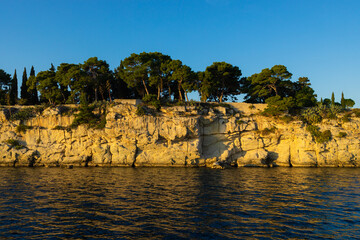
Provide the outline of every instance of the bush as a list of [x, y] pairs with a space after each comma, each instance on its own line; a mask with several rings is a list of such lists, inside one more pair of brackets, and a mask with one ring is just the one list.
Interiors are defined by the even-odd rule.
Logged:
[[17, 140], [11, 139], [9, 139], [4, 142], [8, 144], [13, 148], [18, 149], [20, 149], [24, 148], [24, 146], [20, 144], [21, 143]]
[[34, 127], [30, 126], [27, 126], [23, 124], [21, 124], [16, 127], [16, 132], [21, 133], [21, 132], [26, 133], [26, 132], [28, 129], [32, 129]]
[[137, 106], [136, 115], [138, 116], [142, 116], [146, 115], [146, 112], [143, 105], [139, 105]]
[[348, 136], [347, 135], [347, 133], [345, 132], [339, 132], [339, 133], [338, 137], [341, 138]]
[[18, 120], [25, 121], [30, 119], [36, 116], [36, 112], [34, 108], [24, 108], [20, 109], [15, 113], [11, 115], [10, 120]]
[[286, 97], [282, 98], [279, 96], [273, 96], [275, 97], [271, 97], [267, 98], [265, 102], [268, 104], [266, 108], [263, 113], [266, 115], [270, 115], [274, 116], [289, 112], [295, 105], [294, 99], [291, 97]]
[[81, 105], [79, 109], [79, 113], [77, 114], [75, 114], [75, 118], [73, 122], [70, 127], [72, 128], [76, 128], [78, 126], [82, 124], [92, 125], [92, 124], [96, 123], [97, 119], [94, 113], [93, 114], [94, 106], [91, 106], [86, 103]]
[[331, 140], [332, 135], [330, 130], [326, 130], [322, 132], [319, 129], [319, 127], [311, 125], [308, 125], [306, 128], [307, 131], [311, 133], [312, 137], [314, 137], [316, 142], [319, 143], [323, 143], [327, 142]]
[[67, 115], [71, 113], [71, 108], [67, 106], [61, 106], [63, 105], [59, 106], [58, 107], [59, 113], [62, 115]]
[[157, 96], [153, 94], [148, 94], [150, 95], [145, 95], [142, 100], [145, 103], [154, 107], [158, 110], [160, 110], [161, 106], [161, 104], [160, 100], [157, 100]]
[[56, 126], [52, 129], [55, 130], [63, 130], [70, 131], [71, 129], [72, 128], [68, 127], [57, 125], [59, 126]]

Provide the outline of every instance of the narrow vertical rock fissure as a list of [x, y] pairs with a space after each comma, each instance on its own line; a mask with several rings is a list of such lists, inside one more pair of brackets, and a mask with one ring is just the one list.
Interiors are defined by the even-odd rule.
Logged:
[[135, 140], [135, 149], [136, 147], [133, 160], [131, 167], [135, 168], [135, 164], [136, 160], [139, 150], [137, 144], [137, 140]]

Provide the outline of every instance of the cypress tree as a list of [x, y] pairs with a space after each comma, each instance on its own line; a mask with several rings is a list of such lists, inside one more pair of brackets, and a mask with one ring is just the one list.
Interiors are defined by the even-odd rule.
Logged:
[[38, 104], [38, 93], [36, 85], [35, 72], [34, 68], [32, 65], [29, 78], [27, 82], [28, 89], [29, 95], [29, 100], [30, 100], [29, 104], [36, 105], [34, 104]]
[[21, 94], [21, 100], [22, 104], [28, 104], [29, 100], [29, 96], [27, 82], [28, 78], [27, 80], [27, 75], [26, 68], [24, 68], [23, 76], [22, 77]]
[[10, 105], [15, 105], [18, 99], [18, 81], [17, 77], [16, 68], [11, 82], [9, 96], [9, 101]]
[[335, 105], [335, 99], [334, 92], [332, 92], [331, 101], [331, 105]]
[[346, 102], [344, 97], [344, 93], [342, 91], [341, 101], [341, 105], [344, 110], [346, 107]]

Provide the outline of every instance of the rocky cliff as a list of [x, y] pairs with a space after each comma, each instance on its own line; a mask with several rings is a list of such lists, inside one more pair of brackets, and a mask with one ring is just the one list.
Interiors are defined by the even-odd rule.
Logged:
[[[3, 108], [0, 112], [0, 166], [126, 166], [130, 167], [151, 166], [193, 167], [202, 166], [219, 168], [228, 167], [256, 166], [265, 167], [273, 166], [314, 167], [360, 167], [360, 119], [352, 116], [350, 121], [344, 122], [340, 120], [327, 120], [318, 125], [321, 130], [330, 130], [332, 136], [329, 142], [316, 143], [313, 137], [306, 129], [306, 125], [300, 121], [285, 121], [278, 119], [261, 116], [258, 112], [264, 107], [260, 105], [235, 104], [224, 106], [212, 106], [172, 107], [162, 108], [160, 112], [152, 110], [142, 116], [136, 114], [136, 106], [131, 104], [114, 104], [107, 108], [106, 125], [104, 129], [93, 129], [83, 125], [73, 129], [68, 128], [74, 118], [74, 114], [63, 114], [59, 107], [45, 109], [42, 113], [25, 121], [15, 120], [10, 122], [7, 109]], [[25, 130], [19, 130], [19, 125], [27, 126]]]

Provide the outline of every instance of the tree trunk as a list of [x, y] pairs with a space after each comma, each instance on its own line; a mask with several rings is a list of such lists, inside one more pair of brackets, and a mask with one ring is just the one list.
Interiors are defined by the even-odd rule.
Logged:
[[112, 100], [111, 97], [111, 93], [110, 89], [108, 90], [109, 96], [109, 101], [111, 104]]
[[142, 82], [145, 89], [147, 95], [149, 95], [149, 92], [146, 86], [144, 79], [142, 79]]
[[183, 87], [182, 89], [183, 89], [186, 101], [187, 102], [189, 102], [188, 96], [186, 91]]
[[96, 87], [94, 91], [95, 97], [95, 102], [97, 102], [98, 98], [97, 93], [97, 89]]
[[179, 99], [181, 101], [183, 101], [181, 90], [181, 82], [178, 83]]
[[169, 84], [168, 88], [169, 92], [169, 102], [171, 102], [171, 88]]
[[219, 102], [222, 103], [223, 99], [222, 101], [223, 97], [223, 92], [222, 92], [219, 98]]
[[161, 91], [160, 86], [158, 86], [157, 100], [160, 100], [160, 93]]

